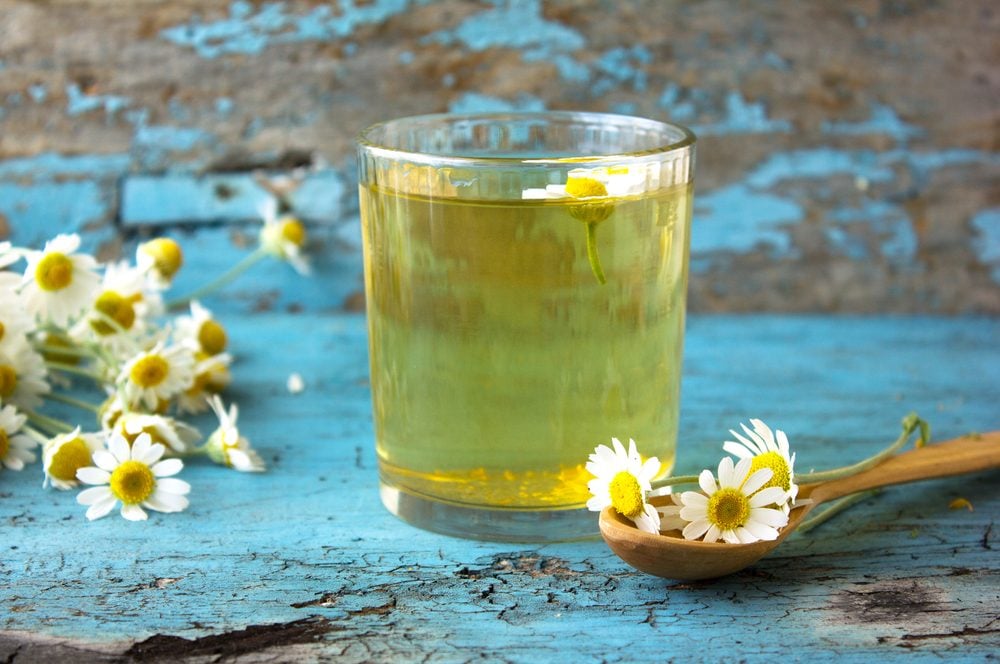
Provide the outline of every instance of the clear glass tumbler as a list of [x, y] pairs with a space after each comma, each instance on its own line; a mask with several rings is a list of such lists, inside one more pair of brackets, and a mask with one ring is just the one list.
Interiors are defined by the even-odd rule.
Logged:
[[634, 438], [645, 454], [658, 456], [667, 475], [675, 459], [693, 181], [694, 135], [683, 127], [652, 120], [598, 113], [547, 112], [469, 115], [432, 115], [399, 119], [369, 127], [359, 138], [360, 191], [374, 422], [383, 503], [393, 513], [416, 526], [451, 535], [501, 541], [556, 541], [592, 537], [597, 531], [597, 518], [585, 510], [590, 476], [583, 466], [597, 444]]

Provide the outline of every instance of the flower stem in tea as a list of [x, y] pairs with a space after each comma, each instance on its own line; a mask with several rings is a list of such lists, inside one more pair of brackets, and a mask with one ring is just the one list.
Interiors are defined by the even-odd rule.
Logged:
[[593, 272], [598, 282], [602, 285], [606, 283], [606, 278], [601, 264], [596, 241], [596, 232], [597, 222], [589, 222], [587, 225], [587, 255]]
[[[586, 243], [588, 259], [595, 277], [600, 284], [606, 284], [606, 279], [600, 259], [596, 241], [596, 228], [599, 223], [606, 220], [612, 214], [614, 207], [612, 203], [592, 201], [578, 204], [570, 207], [570, 215], [576, 219], [585, 223], [587, 227], [587, 234]], [[607, 187], [601, 182], [591, 177], [571, 177], [567, 180], [566, 193], [575, 198], [599, 198], [608, 196]]]

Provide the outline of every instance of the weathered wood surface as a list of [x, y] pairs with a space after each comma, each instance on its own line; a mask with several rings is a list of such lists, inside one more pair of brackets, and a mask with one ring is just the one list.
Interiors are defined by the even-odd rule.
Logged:
[[[115, 517], [88, 524], [70, 494], [42, 490], [39, 469], [0, 473], [0, 608], [0, 661], [115, 660], [286, 661], [338, 656], [344, 661], [647, 661], [816, 659], [833, 654], [844, 661], [989, 659], [1000, 645], [999, 475], [992, 473], [890, 489], [813, 532], [793, 540], [745, 573], [714, 582], [678, 584], [643, 575], [624, 566], [600, 541], [539, 546], [469, 542], [422, 532], [394, 519], [379, 504], [371, 427], [363, 316], [271, 313], [227, 317], [237, 361], [233, 397], [242, 405], [241, 425], [270, 463], [269, 473], [253, 477], [194, 462], [183, 473], [193, 486], [191, 509], [178, 515], [153, 514], [147, 523], [130, 523]], [[900, 417], [912, 408], [930, 420], [939, 438], [999, 427], [1000, 321], [985, 319], [752, 316], [693, 316], [688, 323], [679, 471], [695, 471], [717, 460], [727, 428], [755, 416], [789, 432], [801, 468], [824, 467], [860, 458], [895, 437]], [[308, 388], [298, 396], [287, 393], [284, 381], [291, 370], [302, 373]], [[971, 501], [976, 511], [950, 511], [947, 504], [958, 495]]]
[[[0, 231], [23, 235], [52, 221], [88, 230], [92, 245], [112, 257], [123, 239], [154, 224], [246, 221], [260, 192], [246, 174], [256, 168], [281, 172], [321, 160], [313, 184], [299, 200], [316, 225], [356, 224], [352, 137], [369, 122], [425, 112], [551, 108], [614, 111], [668, 119], [692, 126], [700, 138], [691, 292], [693, 310], [1000, 313], [1000, 231], [998, 138], [1000, 78], [995, 45], [1000, 13], [991, 0], [855, 0], [844, 2], [597, 0], [345, 0], [323, 4], [313, 0], [160, 2], [0, 0]], [[341, 306], [331, 298], [316, 308]]]

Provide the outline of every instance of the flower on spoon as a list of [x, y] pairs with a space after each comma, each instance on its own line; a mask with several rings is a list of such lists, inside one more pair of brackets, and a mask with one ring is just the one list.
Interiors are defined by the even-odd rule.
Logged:
[[703, 538], [707, 542], [721, 541], [746, 544], [762, 540], [775, 540], [778, 535], [778, 529], [787, 525], [788, 517], [782, 510], [768, 507], [782, 501], [786, 496], [785, 490], [778, 486], [763, 488], [772, 478], [773, 473], [769, 467], [751, 472], [752, 460], [748, 458], [741, 459], [735, 466], [731, 458], [725, 456], [718, 465], [718, 483], [710, 470], [703, 470], [699, 477], [699, 484], [703, 492], [687, 491], [680, 495], [683, 506], [679, 511], [680, 518], [689, 522], [682, 530], [685, 539], [694, 540]]
[[798, 492], [798, 486], [794, 480], [794, 468], [795, 454], [790, 452], [787, 436], [781, 429], [773, 432], [765, 423], [758, 419], [750, 419], [753, 430], [741, 423], [745, 437], [734, 430], [729, 430], [738, 442], [726, 441], [723, 446], [724, 450], [742, 459], [751, 458], [751, 473], [763, 468], [771, 468], [772, 476], [762, 488], [776, 487], [782, 488], [786, 494], [785, 499], [776, 502], [786, 515], [794, 505]]
[[657, 534], [660, 528], [660, 517], [655, 507], [646, 501], [651, 489], [651, 480], [660, 472], [660, 461], [654, 456], [644, 462], [638, 452], [634, 440], [630, 440], [627, 451], [618, 439], [612, 438], [613, 449], [603, 445], [597, 446], [586, 465], [586, 470], [596, 477], [587, 484], [593, 497], [586, 503], [590, 511], [600, 511], [609, 506], [623, 516], [633, 521], [638, 528], [646, 532]]

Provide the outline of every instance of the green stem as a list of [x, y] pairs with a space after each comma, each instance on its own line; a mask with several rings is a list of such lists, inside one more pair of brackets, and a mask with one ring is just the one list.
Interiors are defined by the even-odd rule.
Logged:
[[44, 445], [48, 442], [50, 437], [39, 431], [31, 426], [25, 425], [22, 430], [24, 431], [37, 441], [39, 444]]
[[606, 284], [606, 278], [601, 263], [597, 246], [596, 233], [597, 223], [593, 222], [587, 222], [587, 253], [592, 271], [598, 282], [601, 284]]
[[662, 488], [668, 486], [672, 486], [680, 484], [696, 484], [699, 480], [699, 476], [695, 475], [686, 475], [684, 476], [676, 476], [668, 477], [658, 480], [652, 481], [650, 486], [654, 489]]
[[100, 383], [104, 382], [103, 377], [90, 370], [73, 365], [50, 360], [46, 360], [46, 364], [48, 368], [93, 379]]
[[170, 301], [166, 305], [168, 309], [175, 309], [183, 306], [194, 300], [199, 299], [229, 284], [254, 265], [269, 254], [262, 247], [258, 247], [225, 272], [206, 284], [203, 285], [185, 297]]
[[48, 399], [73, 406], [95, 413], [99, 413], [100, 410], [98, 406], [66, 395], [52, 392], [44, 396]]
[[47, 354], [55, 356], [62, 355], [66, 355], [84, 358], [90, 358], [95, 356], [93, 351], [85, 347], [67, 346], [57, 346], [43, 343], [34, 345], [35, 350], [41, 353]]
[[74, 427], [61, 420], [54, 418], [32, 411], [24, 411], [27, 416], [29, 421], [36, 425], [49, 430], [55, 433], [64, 433], [75, 430]]
[[834, 502], [820, 514], [804, 521], [800, 525], [797, 530], [800, 533], [805, 533], [815, 528], [859, 502], [880, 492], [877, 489], [851, 494]]
[[910, 413], [903, 421], [903, 431], [896, 441], [880, 452], [866, 459], [851, 465], [829, 470], [799, 475], [795, 474], [795, 482], [801, 484], [808, 484], [832, 480], [856, 474], [873, 467], [902, 448], [915, 430], [919, 429], [920, 437], [917, 443], [918, 447], [926, 443], [929, 437], [929, 429], [927, 423], [914, 413]]

